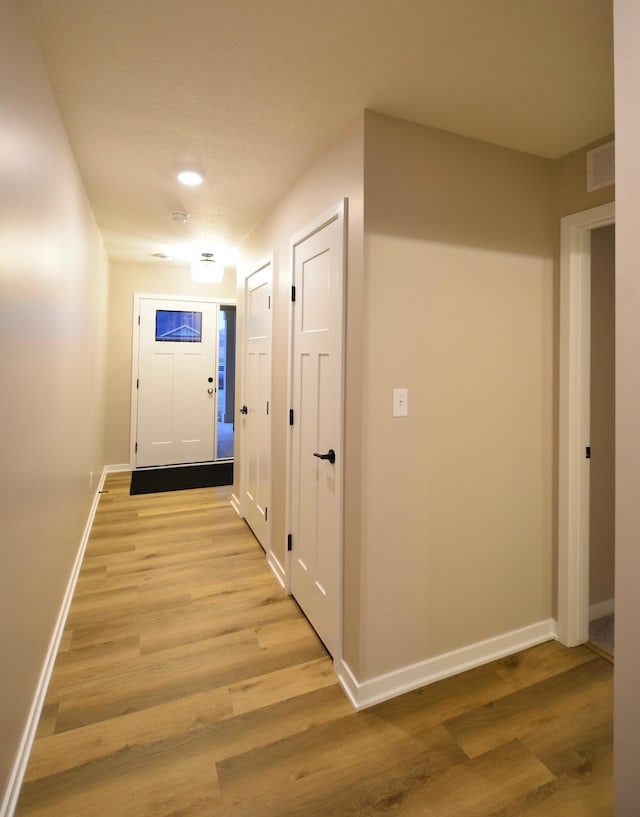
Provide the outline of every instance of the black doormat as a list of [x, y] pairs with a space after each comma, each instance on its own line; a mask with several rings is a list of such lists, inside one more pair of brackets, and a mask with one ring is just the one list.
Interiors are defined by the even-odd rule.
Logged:
[[233, 485], [233, 462], [224, 462], [211, 464], [133, 471], [131, 480], [130, 495], [134, 495], [209, 487]]

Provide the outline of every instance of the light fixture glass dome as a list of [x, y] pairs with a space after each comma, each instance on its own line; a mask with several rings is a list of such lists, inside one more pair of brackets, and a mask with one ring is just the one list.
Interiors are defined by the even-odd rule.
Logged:
[[203, 283], [221, 283], [224, 276], [224, 268], [222, 264], [215, 261], [212, 253], [202, 253], [202, 258], [191, 265], [191, 277], [194, 282]]

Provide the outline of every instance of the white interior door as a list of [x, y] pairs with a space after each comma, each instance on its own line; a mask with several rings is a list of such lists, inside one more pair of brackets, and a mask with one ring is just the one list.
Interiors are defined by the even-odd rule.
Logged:
[[267, 260], [245, 279], [244, 302], [244, 319], [243, 404], [240, 410], [242, 418], [243, 492], [242, 513], [265, 550], [270, 547], [269, 536], [268, 509], [270, 498], [270, 472], [271, 468], [270, 429], [271, 347], [272, 320], [271, 313], [273, 269], [272, 260]]
[[340, 601], [340, 571], [342, 524], [343, 312], [344, 270], [343, 246], [344, 219], [342, 206], [330, 219], [311, 229], [293, 244], [293, 276], [294, 280], [292, 374], [293, 417], [291, 477], [291, 591], [331, 654], [338, 648]]
[[136, 443], [135, 457], [136, 467], [145, 467], [204, 462], [214, 460], [215, 445], [217, 372], [217, 303], [141, 298], [139, 302]]

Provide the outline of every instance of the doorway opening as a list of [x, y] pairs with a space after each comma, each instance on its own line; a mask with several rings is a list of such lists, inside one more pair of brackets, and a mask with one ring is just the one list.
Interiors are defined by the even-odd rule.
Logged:
[[590, 387], [589, 536], [589, 643], [608, 656], [613, 656], [614, 651], [615, 569], [615, 350], [615, 225], [611, 224], [591, 231], [591, 317]]
[[218, 377], [217, 410], [216, 460], [233, 459], [234, 455], [234, 439], [236, 350], [236, 305], [221, 304], [219, 308], [218, 331]]
[[590, 612], [590, 534], [591, 392], [591, 275], [592, 231], [613, 224], [615, 220], [615, 204], [611, 203], [562, 218], [561, 224], [560, 341], [558, 515], [558, 639], [568, 647], [588, 641]]

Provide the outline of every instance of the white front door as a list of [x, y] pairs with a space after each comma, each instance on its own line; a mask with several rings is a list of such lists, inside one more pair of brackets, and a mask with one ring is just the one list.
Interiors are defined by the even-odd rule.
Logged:
[[242, 513], [265, 550], [269, 548], [268, 506], [270, 499], [270, 431], [271, 351], [271, 309], [273, 268], [272, 261], [268, 260], [261, 264], [245, 279], [244, 312], [243, 404], [240, 410], [242, 418], [243, 494]]
[[332, 215], [307, 229], [293, 243], [293, 277], [294, 281], [292, 375], [293, 418], [291, 477], [291, 591], [330, 653], [334, 654], [338, 646], [340, 601], [342, 522], [342, 461], [343, 387], [344, 209], [341, 205]]
[[214, 457], [217, 395], [217, 304], [197, 301], [140, 298], [139, 303], [138, 328], [138, 365], [135, 467], [161, 466], [212, 461]]

